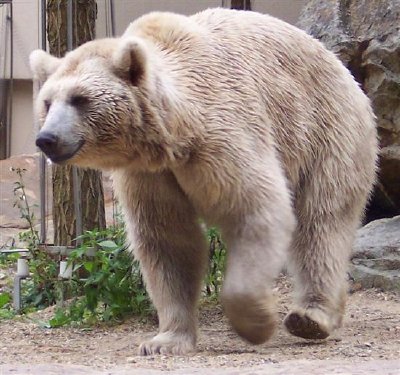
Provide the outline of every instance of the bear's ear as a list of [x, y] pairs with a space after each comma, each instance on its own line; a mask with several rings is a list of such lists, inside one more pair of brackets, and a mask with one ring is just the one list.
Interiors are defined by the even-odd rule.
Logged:
[[116, 74], [123, 77], [124, 79], [128, 79], [133, 85], [137, 86], [144, 78], [147, 72], [147, 66], [148, 58], [146, 49], [147, 48], [143, 41], [137, 38], [128, 38], [121, 40], [119, 45], [113, 56], [113, 65], [116, 71]]
[[44, 83], [48, 78], [52, 74], [56, 71], [60, 64], [62, 60], [51, 55], [42, 50], [36, 50], [31, 53], [29, 58], [30, 66], [34, 79], [39, 80], [40, 83]]

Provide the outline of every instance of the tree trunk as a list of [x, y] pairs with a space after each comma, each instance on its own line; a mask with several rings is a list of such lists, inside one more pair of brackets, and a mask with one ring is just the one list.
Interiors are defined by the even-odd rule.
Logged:
[[244, 10], [251, 10], [251, 0], [231, 0], [231, 9]]
[[[76, 220], [74, 206], [72, 167], [53, 165], [53, 207], [54, 245], [69, 245], [76, 237]], [[83, 230], [105, 229], [104, 193], [102, 183], [101, 173], [93, 170], [87, 170], [79, 169], [78, 174], [81, 188], [82, 216]], [[67, 51], [67, 0], [47, 0], [47, 15], [48, 19], [47, 30], [50, 53], [59, 57], [64, 56]], [[73, 0], [73, 48], [95, 38], [95, 22], [97, 14], [96, 0]]]

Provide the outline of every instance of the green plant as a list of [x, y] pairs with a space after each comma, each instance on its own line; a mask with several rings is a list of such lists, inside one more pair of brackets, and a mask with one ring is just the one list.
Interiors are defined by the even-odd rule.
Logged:
[[36, 220], [33, 209], [34, 206], [29, 204], [25, 186], [24, 177], [27, 169], [21, 168], [16, 168], [12, 167], [11, 170], [17, 174], [18, 179], [14, 184], [14, 188], [13, 192], [15, 197], [14, 206], [18, 208], [20, 213], [20, 217], [26, 221], [28, 225], [28, 230], [19, 234], [19, 239], [25, 243], [29, 251], [30, 258], [29, 265], [31, 276], [23, 285], [23, 303], [28, 309], [32, 307], [42, 308], [54, 304], [57, 298], [56, 292], [56, 287], [58, 271], [58, 266], [56, 260], [51, 257], [48, 253], [39, 250], [39, 237], [38, 232], [35, 228]]
[[[119, 320], [129, 314], [146, 315], [152, 310], [149, 298], [145, 290], [137, 262], [134, 261], [124, 245], [124, 231], [120, 228], [113, 228], [103, 231], [87, 231], [82, 238], [84, 244], [69, 255], [69, 263], [73, 265], [74, 275], [73, 279], [68, 282], [70, 286], [75, 284], [75, 292], [79, 290], [79, 297], [75, 297], [65, 308], [60, 308], [49, 323], [50, 326], [55, 327], [69, 323], [92, 324], [100, 321], [107, 322]], [[96, 248], [95, 254], [88, 255], [88, 248]]]
[[23, 283], [22, 293], [23, 297], [23, 304], [27, 310], [32, 307], [37, 308], [43, 308], [55, 304], [58, 298], [58, 262], [47, 253], [39, 250], [35, 250], [32, 257], [29, 261], [30, 278]]
[[21, 256], [19, 253], [9, 253], [11, 254], [5, 253], [0, 253], [0, 268], [7, 268], [13, 266]]
[[7, 292], [3, 292], [1, 293], [0, 294], [0, 320], [3, 319], [8, 319], [12, 318], [15, 314], [15, 313], [11, 305], [12, 297], [11, 299], [11, 294]]
[[28, 223], [29, 228], [26, 232], [21, 232], [19, 236], [21, 240], [25, 242], [30, 250], [34, 251], [39, 243], [38, 231], [34, 229], [35, 223], [35, 216], [31, 206], [29, 205], [28, 198], [26, 192], [23, 176], [27, 169], [21, 168], [16, 168], [12, 167], [11, 170], [16, 173], [18, 177], [18, 181], [14, 182], [14, 189], [13, 191], [15, 199], [13, 206], [18, 208], [20, 213], [20, 217]]
[[218, 297], [221, 290], [225, 268], [226, 256], [226, 248], [221, 238], [221, 236], [217, 228], [212, 227], [207, 230], [207, 237], [209, 244], [209, 266], [207, 274], [205, 280], [205, 293], [207, 297], [216, 298]]

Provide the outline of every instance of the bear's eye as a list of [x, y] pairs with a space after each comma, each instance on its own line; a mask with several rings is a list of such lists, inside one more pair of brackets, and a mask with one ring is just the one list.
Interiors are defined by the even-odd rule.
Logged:
[[49, 100], [44, 100], [44, 105], [46, 113], [48, 113], [51, 105], [51, 101]]
[[72, 95], [70, 99], [70, 104], [74, 106], [82, 106], [88, 104], [89, 100], [88, 97], [81, 95]]

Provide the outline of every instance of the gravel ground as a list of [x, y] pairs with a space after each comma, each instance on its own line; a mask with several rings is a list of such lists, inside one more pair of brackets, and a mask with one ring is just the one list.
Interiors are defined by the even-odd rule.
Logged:
[[[132, 319], [119, 325], [94, 327], [90, 329], [71, 328], [47, 329], [41, 327], [40, 322], [51, 317], [51, 309], [9, 321], [0, 322], [0, 375], [11, 374], [103, 374], [157, 374], [161, 371], [169, 370], [174, 374], [263, 374], [359, 374], [400, 375], [400, 295], [375, 290], [360, 290], [350, 293], [344, 326], [331, 337], [322, 341], [307, 341], [291, 336], [281, 326], [273, 339], [262, 346], [251, 346], [242, 341], [230, 329], [219, 306], [202, 306], [200, 314], [200, 338], [197, 352], [190, 356], [159, 356], [141, 357], [136, 355], [138, 345], [142, 339], [155, 333], [156, 327], [155, 322], [143, 322], [137, 319]], [[276, 289], [280, 299], [280, 312], [283, 319], [289, 307], [289, 286], [286, 278], [281, 278]]]

